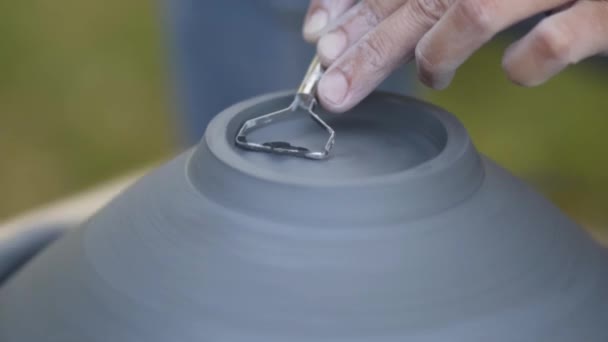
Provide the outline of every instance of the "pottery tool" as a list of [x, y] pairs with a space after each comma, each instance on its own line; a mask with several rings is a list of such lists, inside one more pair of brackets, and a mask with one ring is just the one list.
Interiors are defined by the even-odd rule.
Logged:
[[[315, 91], [317, 83], [323, 74], [323, 69], [316, 55], [312, 61], [300, 86], [299, 87], [292, 103], [286, 108], [250, 119], [244, 122], [239, 130], [235, 139], [236, 145], [247, 150], [292, 156], [318, 160], [327, 159], [335, 141], [335, 131], [314, 111], [316, 104]], [[247, 134], [253, 131], [274, 123], [292, 118], [296, 115], [305, 113], [328, 133], [328, 139], [325, 143], [323, 150], [314, 151], [306, 147], [296, 146], [289, 142], [283, 141], [272, 141], [260, 143], [248, 141]]]

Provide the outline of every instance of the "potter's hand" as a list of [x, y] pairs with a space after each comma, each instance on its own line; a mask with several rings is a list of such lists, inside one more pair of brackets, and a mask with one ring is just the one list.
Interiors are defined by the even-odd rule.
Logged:
[[306, 40], [317, 43], [318, 53], [324, 65], [329, 67], [318, 85], [318, 97], [324, 107], [331, 111], [342, 112], [351, 108], [364, 98], [400, 64], [416, 59], [420, 81], [433, 88], [441, 89], [446, 87], [451, 81], [457, 68], [475, 51], [500, 31], [519, 21], [539, 13], [555, 10], [523, 38], [514, 44], [506, 51], [503, 61], [503, 66], [509, 78], [519, 85], [534, 86], [542, 83], [566, 67], [587, 57], [608, 51], [608, 0], [364, 0], [349, 9], [355, 0], [312, 0], [304, 25], [304, 36]]

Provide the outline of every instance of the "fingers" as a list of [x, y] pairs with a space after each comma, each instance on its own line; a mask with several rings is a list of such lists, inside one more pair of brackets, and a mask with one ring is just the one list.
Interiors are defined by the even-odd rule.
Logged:
[[327, 66], [334, 62], [346, 49], [355, 43], [368, 32], [375, 28], [378, 24], [406, 2], [408, 0], [366, 0], [360, 2], [345, 13], [340, 19], [340, 23], [322, 35], [317, 44], [317, 51], [322, 63]]
[[351, 108], [362, 100], [366, 96], [400, 64], [412, 58], [415, 46], [424, 33], [428, 31], [449, 6], [451, 0], [409, 0], [344, 52], [330, 67], [320, 81], [318, 87], [318, 97], [322, 105], [327, 109], [334, 112], [343, 112]]
[[576, 3], [577, 0], [570, 0], [570, 1], [551, 10], [546, 12], [547, 17], [549, 15], [551, 15], [560, 12], [569, 8], [575, 3]]
[[515, 23], [534, 15], [571, 2], [571, 0], [512, 0], [508, 1], [500, 0], [460, 0], [455, 3], [438, 22], [421, 40], [416, 49], [416, 58], [420, 80], [429, 87], [440, 89], [447, 87], [451, 81], [456, 69], [460, 66], [478, 49], [495, 35]]
[[309, 8], [304, 20], [303, 32], [303, 36], [305, 40], [312, 43], [316, 42], [320, 35], [330, 22], [338, 17], [346, 11], [356, 0], [311, 0]]
[[544, 20], [529, 34], [510, 48], [504, 57], [503, 64], [509, 76], [514, 82], [529, 86], [540, 84], [567, 66], [589, 56], [608, 53], [608, 0], [510, 0], [365, 0], [358, 4], [330, 28], [325, 24], [326, 33], [318, 42], [318, 53], [325, 65], [331, 65], [318, 84], [317, 95], [322, 105], [330, 111], [343, 112], [353, 107], [366, 96], [400, 64], [416, 56], [421, 81], [434, 88], [444, 88], [449, 84], [457, 68], [479, 48], [496, 34], [515, 23], [538, 13], [559, 9], [560, 12]]
[[536, 86], [546, 81], [569, 65], [574, 64], [588, 57], [608, 52], [608, 1], [601, 1], [582, 0], [574, 4], [571, 8], [549, 17], [545, 19], [526, 36], [508, 49], [503, 60], [503, 65], [510, 79], [516, 83], [525, 86]]

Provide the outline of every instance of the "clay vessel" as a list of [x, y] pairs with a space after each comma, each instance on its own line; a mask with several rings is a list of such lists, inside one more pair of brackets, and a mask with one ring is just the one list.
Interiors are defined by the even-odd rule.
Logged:
[[[287, 92], [250, 99], [224, 110], [211, 122], [200, 144], [144, 177], [75, 231], [58, 240], [13, 275], [0, 289], [0, 342], [60, 342], [101, 341], [124, 342], [220, 341], [241, 342], [440, 342], [448, 341], [539, 342], [608, 342], [608, 259], [605, 251], [544, 197], [477, 152], [460, 122], [449, 113], [414, 99], [376, 92], [349, 114], [325, 117], [337, 132], [332, 158], [323, 162], [239, 150], [232, 141], [242, 121], [287, 105], [293, 97]], [[304, 116], [257, 131], [254, 139], [287, 139], [304, 146], [324, 142], [323, 132]]]

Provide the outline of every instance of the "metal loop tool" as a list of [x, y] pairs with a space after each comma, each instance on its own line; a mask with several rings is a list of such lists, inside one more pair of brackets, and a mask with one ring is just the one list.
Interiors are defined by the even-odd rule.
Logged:
[[[317, 114], [314, 111], [316, 104], [315, 92], [317, 83], [320, 79], [324, 71], [316, 55], [312, 61], [300, 86], [297, 91], [292, 103], [286, 108], [257, 117], [248, 120], [243, 123], [237, 134], [235, 139], [236, 145], [247, 150], [279, 154], [318, 160], [327, 159], [335, 141], [335, 131]], [[295, 146], [288, 142], [282, 141], [273, 141], [261, 143], [252, 142], [247, 140], [247, 134], [255, 130], [274, 123], [288, 119], [293, 115], [304, 110], [312, 119], [328, 133], [328, 139], [324, 146], [324, 150], [314, 151], [306, 147], [299, 146]]]

